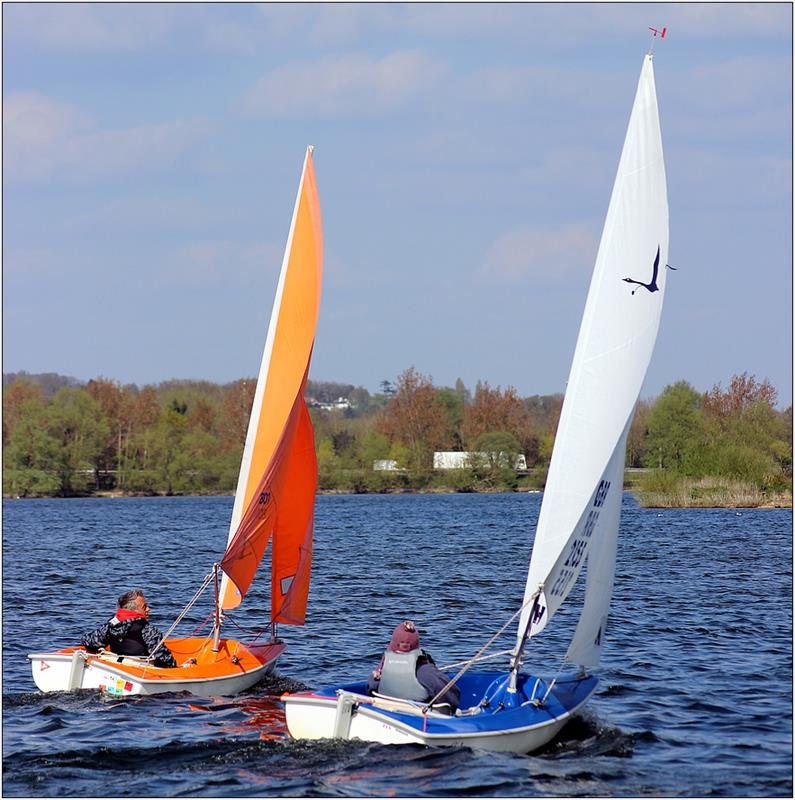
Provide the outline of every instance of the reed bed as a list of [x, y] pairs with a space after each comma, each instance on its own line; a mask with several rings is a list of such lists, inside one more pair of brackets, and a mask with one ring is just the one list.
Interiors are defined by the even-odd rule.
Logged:
[[641, 484], [635, 493], [638, 501], [642, 506], [650, 508], [756, 508], [762, 507], [779, 508], [792, 508], [792, 491], [765, 491], [751, 484], [736, 480], [711, 477], [705, 477], [698, 479], [678, 478], [664, 486], [646, 487]]

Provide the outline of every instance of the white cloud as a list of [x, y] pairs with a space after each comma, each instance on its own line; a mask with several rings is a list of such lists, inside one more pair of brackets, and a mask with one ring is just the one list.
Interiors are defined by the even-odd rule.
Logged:
[[177, 29], [174, 18], [168, 7], [157, 3], [22, 3], [11, 5], [4, 9], [6, 36], [20, 37], [54, 49], [69, 50], [135, 50], [161, 42], [169, 32]]
[[293, 64], [274, 70], [259, 81], [245, 98], [245, 105], [250, 112], [279, 117], [301, 116], [305, 114], [332, 116], [352, 115], [367, 116], [388, 113], [419, 97], [437, 84], [447, 71], [445, 64], [417, 51], [397, 51], [379, 59], [364, 54], [356, 54], [304, 63]]
[[519, 283], [529, 276], [554, 282], [578, 272], [585, 271], [591, 267], [595, 258], [598, 241], [589, 225], [581, 223], [567, 223], [555, 229], [543, 229], [520, 225], [502, 234], [489, 249], [482, 263], [480, 274], [488, 279], [508, 283]]
[[51, 171], [59, 149], [70, 138], [80, 135], [90, 124], [89, 118], [74, 107], [45, 97], [35, 92], [20, 92], [5, 96], [3, 103], [3, 138], [5, 171], [9, 176], [38, 177]]
[[[694, 147], [682, 147], [671, 150], [667, 156], [669, 176], [676, 179], [690, 196], [701, 196], [709, 198], [701, 213], [706, 217], [725, 217], [727, 207], [742, 209], [749, 217], [752, 209], [772, 208], [781, 209], [784, 214], [791, 214], [792, 170], [792, 159], [785, 154], [773, 155], [746, 153], [739, 157], [733, 153], [719, 153], [710, 148]], [[781, 231], [782, 235], [789, 237], [790, 231]]]
[[192, 284], [212, 285], [218, 282], [261, 286], [264, 281], [275, 279], [281, 267], [284, 246], [271, 242], [244, 243], [228, 240], [207, 240], [189, 242], [179, 247], [167, 262], [166, 274], [180, 283], [188, 280]]
[[[55, 250], [42, 247], [34, 247], [20, 248], [4, 248], [3, 257], [3, 271], [5, 278], [9, 280], [20, 279], [48, 279], [57, 271], [63, 260], [63, 254]], [[18, 294], [15, 295], [14, 304], [18, 298]]]
[[675, 35], [691, 38], [699, 37], [712, 38], [721, 38], [733, 36], [754, 37], [788, 37], [792, 25], [791, 6], [787, 3], [766, 3], [748, 2], [746, 3], [678, 3], [670, 6], [665, 5], [660, 9], [663, 16], [671, 20], [669, 27]]
[[172, 162], [183, 153], [187, 145], [204, 132], [203, 125], [181, 121], [138, 126], [126, 129], [98, 129], [94, 120], [74, 106], [57, 101], [35, 92], [18, 92], [6, 95], [3, 102], [3, 118], [4, 168], [8, 177], [25, 180], [49, 177], [56, 174], [82, 178], [161, 166]]
[[102, 3], [12, 3], [4, 7], [5, 37], [61, 51], [132, 51], [162, 47], [174, 48], [188, 46], [249, 56], [262, 48], [289, 40], [299, 47], [309, 45], [317, 47], [367, 41], [385, 36], [435, 37], [443, 41], [481, 40], [521, 42], [530, 47], [566, 49], [597, 40], [607, 41], [645, 35], [647, 25], [667, 26], [671, 36], [682, 39], [769, 38], [786, 39], [792, 29], [791, 7], [786, 3], [472, 3]]
[[792, 63], [790, 58], [757, 56], [751, 57], [723, 58], [699, 65], [678, 76], [672, 92], [677, 102], [685, 102], [708, 114], [717, 112], [754, 110], [774, 102], [791, 103], [791, 85]]
[[502, 65], [497, 65], [478, 70], [460, 79], [456, 88], [459, 102], [476, 102], [510, 106], [540, 104], [545, 108], [565, 104], [576, 110], [586, 111], [603, 110], [605, 102], [605, 85], [611, 86], [615, 80], [615, 74], [603, 69], [600, 73], [600, 93], [593, 93], [594, 76], [588, 68], [561, 68], [546, 66], [517, 67]]
[[126, 129], [104, 130], [88, 133], [69, 142], [65, 152], [65, 166], [84, 170], [84, 174], [100, 174], [161, 166], [175, 161], [185, 150], [186, 146], [197, 138], [203, 132], [203, 126], [188, 122], [178, 121], [138, 126]]
[[647, 26], [667, 27], [669, 35], [680, 38], [713, 40], [732, 37], [787, 38], [793, 21], [788, 3], [576, 3], [502, 4], [496, 7], [489, 3], [447, 4], [434, 3], [401, 5], [400, 27], [420, 34], [458, 38], [519, 38], [534, 45], [568, 47], [594, 41], [647, 35]]

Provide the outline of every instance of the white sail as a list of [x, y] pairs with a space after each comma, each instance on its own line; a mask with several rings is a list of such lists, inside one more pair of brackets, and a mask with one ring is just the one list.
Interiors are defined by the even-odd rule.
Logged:
[[[609, 491], [606, 496], [591, 538], [587, 559], [587, 570], [585, 594], [581, 616], [566, 655], [566, 660], [584, 666], [595, 667], [600, 661], [609, 607], [612, 595], [616, 556], [619, 522], [622, 500], [622, 491]], [[614, 451], [604, 477], [613, 486], [622, 486], [627, 438], [629, 426], [627, 426]]]
[[[595, 536], [614, 537], [619, 517], [606, 511], [621, 500], [623, 469], [623, 444], [644, 379], [656, 339], [665, 290], [668, 249], [668, 211], [664, 163], [651, 55], [645, 57], [595, 264], [558, 427], [532, 553], [517, 643], [521, 642], [532, 612], [531, 636], [541, 631], [571, 590]], [[599, 548], [599, 561], [613, 552], [603, 541]], [[536, 603], [529, 601], [541, 589]]]

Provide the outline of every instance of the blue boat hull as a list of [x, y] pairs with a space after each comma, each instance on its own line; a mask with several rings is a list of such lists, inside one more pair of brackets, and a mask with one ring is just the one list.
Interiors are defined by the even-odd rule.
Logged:
[[542, 746], [552, 739], [574, 713], [584, 705], [596, 689], [597, 678], [593, 676], [561, 677], [550, 688], [546, 679], [519, 674], [516, 693], [508, 691], [508, 674], [499, 672], [471, 672], [461, 677], [457, 683], [461, 693], [460, 712], [453, 716], [433, 711], [424, 712], [422, 704], [369, 696], [364, 682], [346, 684], [304, 693], [284, 695], [288, 730], [293, 737], [301, 739], [342, 738], [395, 743], [417, 742], [430, 745], [464, 745], [492, 750], [528, 752]]

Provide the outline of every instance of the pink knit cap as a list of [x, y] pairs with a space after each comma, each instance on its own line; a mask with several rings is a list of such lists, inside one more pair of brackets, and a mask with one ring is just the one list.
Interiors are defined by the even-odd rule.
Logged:
[[416, 627], [412, 621], [408, 620], [399, 624], [394, 631], [388, 649], [393, 652], [408, 652], [419, 648], [420, 644]]

